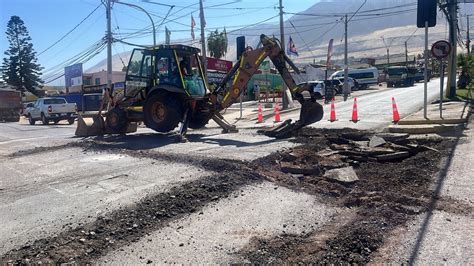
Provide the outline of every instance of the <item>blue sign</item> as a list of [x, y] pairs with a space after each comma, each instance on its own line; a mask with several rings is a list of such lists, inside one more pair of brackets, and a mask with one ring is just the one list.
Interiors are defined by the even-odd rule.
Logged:
[[74, 86], [82, 85], [82, 78], [83, 72], [82, 63], [78, 63], [70, 66], [65, 67], [65, 83], [67, 88]]

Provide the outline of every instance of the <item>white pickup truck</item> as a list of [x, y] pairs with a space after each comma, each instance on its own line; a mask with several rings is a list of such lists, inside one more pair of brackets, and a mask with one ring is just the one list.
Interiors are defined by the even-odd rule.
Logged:
[[36, 102], [28, 104], [26, 110], [30, 125], [34, 125], [36, 121], [41, 120], [43, 125], [47, 125], [51, 120], [55, 124], [62, 120], [67, 120], [69, 124], [73, 124], [77, 115], [77, 108], [75, 103], [69, 103], [63, 98], [59, 98], [55, 97], [53, 98], [39, 98]]

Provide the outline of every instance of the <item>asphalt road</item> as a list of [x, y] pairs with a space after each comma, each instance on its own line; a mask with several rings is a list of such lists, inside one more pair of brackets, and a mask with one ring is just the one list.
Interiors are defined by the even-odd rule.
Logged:
[[[146, 128], [140, 128], [137, 133], [119, 137], [107, 137], [102, 140], [114, 147], [173, 154], [183, 156], [182, 160], [173, 161], [131, 157], [125, 154], [93, 151], [68, 146], [68, 143], [84, 141], [74, 137], [75, 125], [28, 125], [26, 120], [16, 123], [0, 123], [0, 163], [2, 171], [0, 182], [0, 254], [40, 238], [46, 237], [94, 220], [98, 216], [121, 207], [130, 205], [149, 193], [159, 193], [179, 184], [213, 174], [187, 162], [186, 156], [193, 155], [250, 161], [296, 144], [286, 141], [272, 139], [256, 134], [255, 127], [273, 125], [271, 121], [258, 125], [249, 119], [236, 122], [241, 132], [222, 135], [216, 125], [211, 123], [207, 129], [189, 131], [189, 143], [175, 143], [172, 134], [157, 134]], [[231, 254], [255, 236], [280, 234], [282, 230], [281, 224], [296, 224], [290, 233], [302, 233], [304, 223], [312, 223], [321, 226], [331, 221], [342, 210], [322, 204], [316, 197], [282, 188], [277, 189], [270, 184], [263, 184], [247, 187], [241, 191], [242, 196], [234, 199], [230, 198], [207, 207], [203, 215], [194, 214], [173, 223], [169, 228], [155, 233], [151, 238], [160, 239], [158, 246], [153, 242], [143, 240], [132, 246], [104, 257], [100, 262], [112, 262], [145, 263], [140, 257], [153, 257], [153, 262], [196, 262], [196, 257], [205, 255], [208, 259], [200, 262], [207, 263], [232, 262]], [[419, 83], [415, 87], [387, 89], [368, 93], [357, 98], [360, 122], [351, 123], [352, 100], [336, 103], [337, 121], [333, 123], [327, 121], [329, 117], [329, 105], [325, 105], [325, 117], [313, 127], [372, 129], [380, 130], [391, 123], [391, 97], [395, 97], [402, 117], [421, 109], [423, 102], [423, 84]], [[429, 99], [434, 101], [439, 95], [439, 80], [432, 80], [429, 84]], [[199, 240], [176, 252], [176, 245], [187, 240], [192, 235]], [[282, 114], [282, 119], [297, 119], [298, 112]], [[54, 147], [47, 149], [30, 150], [36, 147]], [[143, 256], [137, 256], [136, 249], [141, 249]], [[247, 111], [252, 115], [254, 107], [249, 106]], [[235, 113], [229, 112], [228, 117], [235, 117]]]
[[[360, 129], [369, 129], [374, 130], [381, 129], [392, 123], [392, 97], [395, 98], [400, 116], [402, 118], [421, 109], [424, 101], [424, 83], [417, 83], [413, 87], [387, 88], [379, 90], [375, 88], [369, 90], [357, 91], [345, 102], [339, 97], [335, 104], [337, 122], [329, 122], [330, 114], [330, 104], [324, 104], [324, 116], [322, 120], [311, 125], [312, 127], [323, 128], [342, 128], [346, 127]], [[428, 84], [428, 103], [433, 101], [439, 99], [439, 91], [440, 79], [433, 79]], [[282, 120], [288, 119], [299, 120], [299, 111], [287, 113], [281, 115]], [[354, 99], [357, 98], [358, 123], [351, 122]], [[240, 126], [238, 122], [239, 127], [255, 127], [255, 122], [251, 123], [242, 122]], [[258, 126], [267, 126], [273, 124], [273, 119], [268, 119], [264, 124]]]

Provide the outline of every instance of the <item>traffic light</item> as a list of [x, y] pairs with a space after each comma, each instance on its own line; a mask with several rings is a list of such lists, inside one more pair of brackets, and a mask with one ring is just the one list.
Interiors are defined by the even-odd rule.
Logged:
[[417, 27], [419, 28], [423, 28], [425, 27], [425, 23], [427, 20], [428, 24], [428, 27], [432, 27], [436, 26], [437, 14], [437, 1], [435, 0], [418, 0], [417, 13]]

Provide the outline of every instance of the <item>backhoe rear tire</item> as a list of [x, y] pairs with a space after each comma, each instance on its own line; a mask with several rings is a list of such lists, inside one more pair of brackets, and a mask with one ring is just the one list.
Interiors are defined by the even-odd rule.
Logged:
[[150, 96], [146, 101], [144, 108], [144, 121], [146, 126], [156, 131], [161, 132], [168, 132], [176, 128], [179, 122], [181, 122], [184, 115], [184, 110], [183, 106], [178, 97], [168, 93], [155, 93]]

